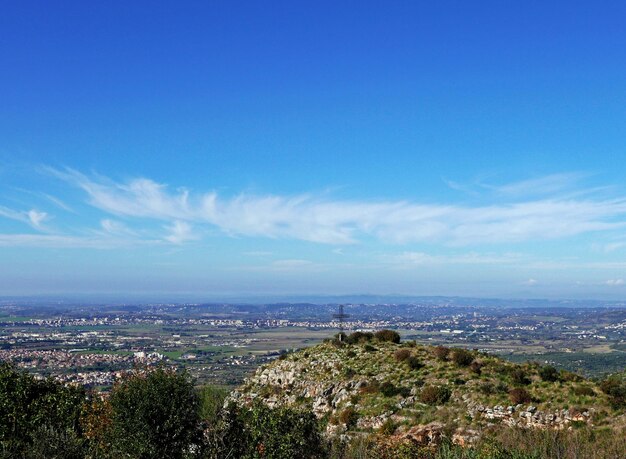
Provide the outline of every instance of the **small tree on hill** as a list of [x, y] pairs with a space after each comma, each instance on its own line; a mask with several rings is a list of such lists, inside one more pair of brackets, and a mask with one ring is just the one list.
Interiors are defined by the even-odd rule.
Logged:
[[600, 388], [604, 393], [608, 395], [612, 405], [616, 408], [621, 408], [626, 407], [626, 374], [622, 376], [618, 374], [612, 375], [603, 380], [600, 384]]
[[514, 405], [530, 403], [532, 400], [530, 393], [526, 389], [522, 388], [514, 388], [509, 391], [509, 396], [511, 401]]
[[435, 355], [439, 360], [443, 361], [447, 360], [448, 357], [450, 353], [450, 349], [444, 346], [439, 345], [435, 347], [433, 351]]
[[473, 353], [465, 349], [454, 349], [452, 353], [452, 361], [456, 364], [460, 366], [469, 366], [474, 359]]
[[551, 366], [544, 366], [539, 369], [539, 374], [543, 381], [552, 382], [558, 381], [560, 379], [558, 370], [555, 367]]
[[420, 401], [427, 404], [432, 405], [440, 405], [446, 403], [450, 399], [451, 393], [450, 389], [445, 386], [426, 386], [421, 389], [420, 395]]

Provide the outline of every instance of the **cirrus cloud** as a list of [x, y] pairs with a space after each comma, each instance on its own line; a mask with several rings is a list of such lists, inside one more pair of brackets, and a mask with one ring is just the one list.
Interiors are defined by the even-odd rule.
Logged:
[[155, 219], [169, 222], [171, 234], [166, 239], [178, 243], [190, 239], [182, 234], [189, 233], [190, 224], [211, 225], [230, 235], [296, 239], [328, 244], [353, 244], [367, 237], [375, 237], [385, 242], [399, 244], [417, 242], [437, 243], [453, 246], [508, 243], [565, 238], [587, 233], [622, 230], [626, 224], [626, 198], [609, 199], [549, 197], [506, 204], [475, 206], [466, 206], [446, 204], [425, 204], [408, 201], [394, 201], [338, 200], [306, 194], [292, 196], [240, 194], [232, 197], [223, 197], [214, 192], [193, 194], [186, 188], [171, 190], [168, 186], [146, 178], [139, 178], [120, 183], [98, 176], [88, 176], [70, 168], [63, 171], [52, 169], [54, 175], [82, 189], [86, 194], [91, 205], [110, 214], [123, 217]]

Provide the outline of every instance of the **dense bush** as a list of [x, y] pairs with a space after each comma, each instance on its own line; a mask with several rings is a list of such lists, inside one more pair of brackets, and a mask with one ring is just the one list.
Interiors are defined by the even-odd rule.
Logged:
[[600, 388], [604, 393], [608, 395], [612, 405], [617, 408], [626, 407], [626, 376], [622, 375], [612, 375], [603, 380], [600, 384]]
[[70, 387], [50, 379], [39, 380], [7, 363], [0, 363], [0, 447], [15, 457], [19, 457], [27, 451], [44, 448], [46, 444], [42, 439], [48, 438], [60, 447], [67, 448], [68, 458], [73, 455], [68, 451], [82, 448], [78, 439], [80, 414], [86, 393], [82, 388]]
[[400, 335], [396, 331], [385, 329], [378, 331], [374, 334], [375, 339], [381, 342], [391, 342], [396, 344], [400, 343], [401, 339]]
[[474, 360], [474, 356], [472, 352], [465, 349], [457, 348], [452, 353], [452, 361], [459, 366], [469, 366], [472, 362]]
[[483, 364], [480, 362], [476, 360], [475, 360], [471, 362], [470, 366], [470, 370], [474, 373], [478, 375], [480, 375], [482, 372], [482, 368]]
[[379, 391], [383, 396], [390, 397], [400, 394], [400, 395], [407, 396], [410, 394], [410, 390], [405, 387], [399, 387], [388, 381], [384, 381], [379, 387]]
[[450, 353], [450, 349], [444, 346], [439, 345], [441, 346], [436, 346], [433, 350], [434, 355], [440, 360], [443, 361], [447, 360]]
[[420, 402], [431, 405], [440, 405], [446, 403], [449, 399], [451, 395], [451, 392], [449, 388], [445, 386], [426, 386], [421, 389], [420, 394]]
[[578, 396], [594, 396], [595, 392], [593, 388], [585, 385], [581, 386], [575, 386], [572, 390], [573, 393]]
[[348, 344], [357, 344], [371, 341], [374, 337], [373, 333], [369, 332], [363, 332], [357, 331], [352, 333], [345, 338], [345, 342]]
[[183, 457], [186, 451], [198, 445], [201, 439], [199, 399], [188, 374], [162, 368], [150, 371], [138, 372], [130, 375], [112, 389], [109, 399], [111, 417], [110, 426], [106, 433], [113, 455], [131, 457], [169, 458]]
[[558, 370], [555, 367], [551, 366], [544, 366], [539, 369], [539, 375], [543, 381], [552, 382], [558, 381], [560, 379]]
[[408, 359], [411, 355], [411, 351], [408, 349], [399, 349], [395, 351], [394, 356], [395, 360], [399, 362], [402, 362]]
[[272, 409], [263, 404], [257, 403], [250, 409], [240, 409], [230, 408], [230, 419], [225, 424], [226, 429], [232, 429], [224, 436], [228, 439], [224, 442], [223, 450], [212, 456], [219, 459], [229, 457], [243, 459], [310, 459], [326, 457], [325, 450], [325, 444], [321, 436], [318, 423], [312, 412], [308, 411], [302, 411], [287, 407]]
[[417, 356], [411, 355], [410, 357], [406, 359], [406, 362], [409, 367], [413, 370], [417, 370], [425, 366]]
[[509, 391], [509, 396], [511, 401], [513, 405], [530, 403], [532, 400], [530, 393], [526, 389], [522, 388], [514, 388]]
[[519, 385], [526, 385], [530, 384], [530, 380], [527, 375], [527, 373], [525, 369], [521, 367], [513, 367], [510, 371], [511, 380], [512, 380], [514, 384]]
[[376, 380], [372, 380], [367, 382], [366, 381], [365, 385], [361, 386], [359, 390], [361, 394], [371, 394], [379, 392], [380, 387], [380, 383]]

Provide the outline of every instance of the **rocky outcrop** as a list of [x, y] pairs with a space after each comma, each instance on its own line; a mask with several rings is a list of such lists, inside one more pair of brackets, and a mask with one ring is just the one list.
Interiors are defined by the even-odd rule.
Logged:
[[[593, 425], [594, 409], [589, 408], [578, 411], [557, 406], [552, 397], [559, 391], [571, 391], [579, 382], [561, 381], [550, 385], [544, 384], [531, 366], [524, 369], [532, 377], [527, 387], [536, 403], [531, 405], [512, 405], [503, 403], [509, 398], [507, 391], [511, 386], [510, 370], [518, 367], [494, 357], [481, 355], [481, 371], [477, 372], [448, 360], [438, 359], [431, 348], [423, 346], [405, 346], [388, 343], [373, 342], [376, 346], [323, 344], [285, 357], [260, 368], [238, 389], [231, 393], [227, 403], [234, 402], [240, 405], [249, 405], [258, 399], [270, 407], [295, 406], [310, 409], [317, 417], [326, 421], [327, 435], [342, 438], [374, 432], [380, 437], [427, 446], [440, 441], [445, 434], [441, 423], [424, 423], [433, 420], [450, 420], [445, 431], [453, 443], [465, 446], [474, 444], [483, 428], [498, 424], [525, 428], [562, 429], [570, 428], [578, 422]], [[404, 349], [423, 364], [413, 367], [397, 358], [397, 349]], [[602, 394], [596, 393], [593, 406], [600, 406]]]
[[510, 405], [506, 407], [499, 405], [492, 407], [487, 407], [481, 404], [469, 403], [467, 412], [469, 416], [473, 418], [480, 417], [490, 421], [497, 420], [506, 425], [514, 427], [551, 428], [562, 429], [570, 426], [572, 422], [581, 422], [590, 423], [593, 411], [593, 409], [586, 411], [578, 411], [566, 409], [557, 410], [553, 412], [539, 411], [535, 406], [531, 405], [525, 406], [520, 404], [515, 406]]

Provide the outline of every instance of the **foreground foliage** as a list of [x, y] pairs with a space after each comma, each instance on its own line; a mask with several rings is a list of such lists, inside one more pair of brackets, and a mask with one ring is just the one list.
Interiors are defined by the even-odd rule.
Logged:
[[[354, 333], [339, 344], [328, 343], [305, 352], [323, 361], [315, 352], [344, 356], [349, 365], [332, 367], [329, 378], [349, 377], [369, 372], [355, 394], [345, 398], [336, 414], [319, 419], [302, 404], [268, 406], [262, 393], [250, 398], [250, 404], [225, 403], [228, 393], [223, 389], [209, 386], [197, 389], [188, 373], [163, 368], [128, 372], [106, 396], [67, 386], [50, 379], [38, 379], [7, 364], [0, 364], [0, 458], [142, 458], [255, 459], [454, 459], [610, 459], [626, 457], [626, 431], [623, 426], [626, 397], [626, 374], [617, 374], [598, 382], [584, 381], [577, 376], [534, 364], [512, 365], [472, 351], [417, 347], [414, 343], [399, 344], [395, 333]], [[472, 380], [474, 389], [490, 399], [524, 403], [536, 403], [541, 394], [571, 388], [575, 397], [588, 403], [605, 400], [603, 427], [572, 423], [570, 430], [509, 428], [495, 423], [481, 430], [481, 435], [463, 448], [450, 442], [460, 417], [453, 409], [457, 393], [467, 394]], [[389, 417], [379, 428], [358, 428], [364, 401], [375, 401], [384, 410], [398, 410], [397, 403], [412, 396], [430, 418], [418, 413], [410, 422]], [[440, 419], [446, 426], [442, 440], [426, 446], [402, 435], [410, 426]], [[395, 372], [415, 379], [421, 385], [407, 386], [408, 378], [389, 378]], [[328, 427], [348, 434], [329, 436], [321, 434]], [[299, 355], [289, 355], [280, 363], [298, 362]], [[359, 366], [375, 359], [379, 367]], [[383, 364], [390, 370], [377, 379]], [[267, 396], [276, 397], [278, 392], [270, 389]]]

